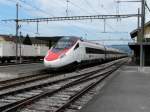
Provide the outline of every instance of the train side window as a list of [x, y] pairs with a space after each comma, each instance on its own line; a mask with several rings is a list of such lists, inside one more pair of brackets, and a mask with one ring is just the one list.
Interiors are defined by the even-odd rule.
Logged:
[[75, 46], [74, 50], [75, 50], [79, 47], [79, 43]]
[[86, 47], [86, 53], [89, 54], [105, 54], [105, 51], [100, 49], [98, 49]]

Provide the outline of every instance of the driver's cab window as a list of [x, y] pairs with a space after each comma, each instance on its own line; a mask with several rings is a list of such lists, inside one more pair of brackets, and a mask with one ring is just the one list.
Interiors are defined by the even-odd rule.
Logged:
[[79, 49], [79, 43], [77, 44], [76, 45], [74, 49], [75, 51], [78, 47]]

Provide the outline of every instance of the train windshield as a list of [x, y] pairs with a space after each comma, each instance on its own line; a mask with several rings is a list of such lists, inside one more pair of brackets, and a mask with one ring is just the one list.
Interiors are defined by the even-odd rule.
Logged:
[[58, 50], [67, 49], [71, 47], [75, 44], [78, 39], [78, 38], [65, 37], [61, 37], [63, 38], [59, 39], [57, 43], [53, 46], [52, 50]]

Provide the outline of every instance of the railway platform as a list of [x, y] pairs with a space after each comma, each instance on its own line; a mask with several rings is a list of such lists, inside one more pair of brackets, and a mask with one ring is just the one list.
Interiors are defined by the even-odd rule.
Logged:
[[39, 70], [41, 70], [45, 68], [43, 64], [44, 63], [29, 63], [27, 64], [22, 64], [14, 65], [0, 66], [0, 81], [10, 79], [21, 77], [25, 75], [29, 75], [34, 73]]
[[140, 68], [138, 66], [124, 65], [126, 66], [122, 66], [118, 71], [113, 74], [114, 75], [104, 86], [94, 98], [79, 111], [80, 112], [150, 112], [150, 67]]

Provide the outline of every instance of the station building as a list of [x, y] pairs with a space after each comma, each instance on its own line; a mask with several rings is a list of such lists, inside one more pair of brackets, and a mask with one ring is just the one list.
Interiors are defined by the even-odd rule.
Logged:
[[139, 65], [140, 63], [140, 46], [143, 45], [144, 56], [144, 60], [145, 66], [149, 66], [150, 64], [150, 21], [146, 23], [145, 26], [144, 31], [145, 35], [144, 33], [144, 38], [141, 38], [141, 28], [133, 30], [130, 34], [132, 39], [135, 41], [131, 43], [129, 43], [129, 46], [133, 52], [133, 61], [137, 64]]

